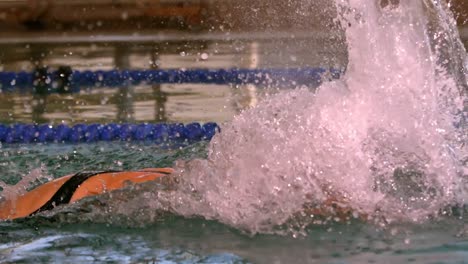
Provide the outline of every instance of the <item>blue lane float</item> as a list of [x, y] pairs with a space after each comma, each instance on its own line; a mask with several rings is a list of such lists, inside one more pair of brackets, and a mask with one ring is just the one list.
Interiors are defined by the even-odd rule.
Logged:
[[206, 140], [210, 140], [220, 129], [216, 123], [210, 122], [205, 124], [195, 123], [186, 124], [176, 123], [136, 124], [78, 124], [71, 126], [62, 124], [55, 126], [44, 124], [40, 125], [28, 124], [16, 124], [8, 125], [0, 124], [0, 142], [5, 143], [76, 143], [106, 141], [148, 141], [156, 143], [173, 142], [190, 142]]
[[24, 92], [50, 93], [65, 92], [79, 92], [82, 88], [111, 87], [119, 87], [128, 85], [149, 84], [174, 84], [191, 83], [214, 84], [243, 84], [272, 85], [317, 85], [325, 80], [338, 79], [343, 71], [337, 69], [309, 68], [265, 69], [193, 69], [183, 70], [179, 69], [157, 70], [134, 70], [86, 71], [72, 71], [70, 68], [62, 67], [54, 71], [47, 69], [39, 69], [34, 72], [0, 72], [0, 87], [2, 92], [13, 92], [17, 91]]

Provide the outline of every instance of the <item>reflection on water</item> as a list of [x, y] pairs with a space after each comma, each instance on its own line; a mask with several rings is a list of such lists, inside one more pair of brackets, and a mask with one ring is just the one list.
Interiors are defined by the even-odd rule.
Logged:
[[104, 122], [133, 121], [140, 122], [163, 121], [179, 122], [208, 121], [222, 122], [230, 119], [232, 115], [249, 104], [250, 98], [244, 98], [250, 94], [243, 93], [244, 87], [235, 88], [225, 85], [181, 84], [168, 84], [164, 85], [112, 88], [100, 88], [95, 91], [85, 92], [75, 95], [64, 95], [56, 94], [45, 96], [41, 95], [21, 94], [23, 95], [5, 93], [0, 95], [0, 120], [7, 123], [18, 122], [28, 123], [33, 122], [42, 123], [46, 122], [59, 123], [63, 121], [68, 123], [85, 122]]
[[[207, 38], [190, 40], [181, 33], [172, 39], [161, 38], [161, 41], [119, 42], [88, 42], [58, 43], [43, 41], [38, 43], [31, 40], [14, 44], [2, 43], [0, 51], [0, 70], [9, 71], [26, 71], [30, 72], [46, 69], [57, 69], [64, 66], [81, 71], [87, 70], [136, 69], [181, 69], [204, 68], [218, 69], [241, 68], [333, 67], [339, 68], [346, 64], [346, 52], [340, 37], [332, 34], [306, 34], [299, 32], [279, 32], [278, 34], [261, 36], [255, 33], [247, 33], [229, 38], [207, 35]], [[266, 93], [275, 93], [276, 89], [258, 89], [253, 85], [224, 85], [180, 84], [144, 85], [133, 86], [129, 84], [114, 88], [101, 88], [85, 87], [79, 94], [43, 95], [0, 93], [0, 122], [72, 123], [81, 122], [144, 122], [167, 121], [171, 122], [208, 121], [223, 122], [231, 119], [234, 114], [248, 107], [254, 106]]]

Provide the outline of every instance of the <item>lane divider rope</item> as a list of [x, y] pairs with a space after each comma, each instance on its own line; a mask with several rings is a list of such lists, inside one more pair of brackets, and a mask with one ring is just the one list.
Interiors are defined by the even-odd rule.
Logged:
[[149, 84], [173, 84], [190, 83], [213, 84], [247, 84], [270, 85], [318, 85], [324, 80], [330, 80], [339, 78], [343, 70], [319, 68], [290, 68], [268, 69], [185, 69], [137, 70], [81, 71], [74, 71], [69, 67], [63, 66], [56, 69], [40, 68], [32, 72], [0, 72], [0, 87], [2, 92], [33, 92], [41, 94], [58, 93], [77, 93], [83, 88], [91, 89], [102, 87], [120, 87], [128, 85]]
[[196, 123], [183, 124], [179, 123], [160, 123], [150, 124], [146, 123], [138, 124], [118, 124], [114, 123], [106, 124], [78, 124], [71, 126], [63, 124], [54, 126], [47, 124], [36, 125], [34, 124], [12, 124], [10, 125], [0, 124], [0, 142], [5, 143], [76, 143], [87, 142], [110, 141], [148, 141], [156, 143], [173, 142], [192, 142], [204, 140], [210, 140], [220, 129], [216, 123], [210, 122], [204, 124]]

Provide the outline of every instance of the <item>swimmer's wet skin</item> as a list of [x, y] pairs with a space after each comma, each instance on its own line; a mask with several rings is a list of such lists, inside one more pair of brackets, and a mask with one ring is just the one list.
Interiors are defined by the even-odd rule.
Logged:
[[17, 197], [13, 200], [7, 200], [0, 203], [0, 220], [9, 220], [31, 216], [37, 213], [50, 210], [57, 206], [74, 202], [86, 197], [98, 195], [107, 192], [125, 187], [127, 183], [141, 183], [155, 180], [160, 177], [171, 174], [174, 170], [170, 168], [150, 168], [134, 171], [124, 171], [82, 172], [62, 177], [42, 185], [36, 188], [31, 191]]

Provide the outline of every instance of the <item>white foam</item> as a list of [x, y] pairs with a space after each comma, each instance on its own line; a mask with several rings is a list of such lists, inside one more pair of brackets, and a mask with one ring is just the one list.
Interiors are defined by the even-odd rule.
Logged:
[[464, 200], [465, 195], [460, 188], [463, 184], [463, 160], [466, 156], [466, 128], [462, 125], [456, 126], [467, 98], [462, 92], [466, 84], [466, 77], [460, 69], [465, 61], [465, 51], [456, 42], [449, 46], [447, 38], [460, 42], [452, 19], [446, 8], [436, 5], [437, 1], [402, 1], [398, 4], [381, 8], [380, 1], [350, 0], [337, 3], [342, 15], [340, 21], [346, 26], [349, 60], [347, 72], [342, 80], [323, 84], [316, 93], [303, 88], [282, 92], [267, 99], [254, 108], [243, 112], [222, 128], [223, 132], [215, 136], [210, 145], [208, 159], [179, 163], [180, 179], [180, 190], [167, 196], [176, 212], [183, 215], [200, 215], [254, 232], [267, 232], [276, 226], [286, 223], [294, 214], [302, 210], [304, 203], [325, 201], [330, 195], [344, 198], [354, 211], [371, 215], [378, 211], [389, 221], [393, 219], [406, 220], [421, 220], [449, 204]]

